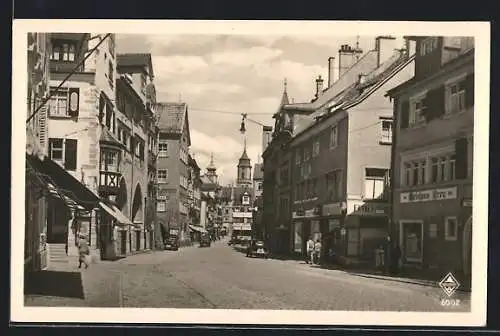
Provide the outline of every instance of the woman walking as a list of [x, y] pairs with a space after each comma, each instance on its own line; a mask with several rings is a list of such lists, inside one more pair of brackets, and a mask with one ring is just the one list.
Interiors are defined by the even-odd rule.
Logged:
[[79, 239], [77, 243], [77, 245], [79, 253], [79, 264], [78, 268], [81, 268], [82, 264], [84, 264], [86, 270], [89, 266], [89, 261], [90, 251], [88, 243], [85, 235], [83, 234], [79, 234]]

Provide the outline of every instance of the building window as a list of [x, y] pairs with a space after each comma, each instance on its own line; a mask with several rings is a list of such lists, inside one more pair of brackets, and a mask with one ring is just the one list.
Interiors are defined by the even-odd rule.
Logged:
[[168, 143], [166, 142], [160, 141], [158, 145], [158, 153], [159, 157], [167, 157], [168, 155]]
[[58, 162], [62, 164], [65, 169], [69, 171], [76, 171], [77, 163], [77, 139], [72, 139], [50, 138], [49, 141], [49, 155], [50, 159]]
[[304, 155], [303, 160], [304, 162], [308, 161], [310, 158], [310, 153], [309, 148], [306, 147], [305, 149], [304, 147], [303, 154]]
[[343, 195], [342, 194], [342, 177], [341, 172], [342, 171], [338, 170], [327, 174], [326, 178], [327, 200], [330, 201], [336, 201], [341, 199]]
[[168, 170], [166, 169], [159, 169], [158, 172], [158, 183], [167, 183], [168, 177]]
[[383, 194], [384, 190], [387, 172], [387, 169], [371, 168], [365, 168], [365, 181], [364, 198], [369, 199], [377, 199]]
[[166, 196], [158, 196], [157, 203], [157, 212], [165, 212], [167, 207], [167, 200]]
[[51, 60], [58, 61], [74, 62], [75, 61], [76, 51], [76, 44], [68, 42], [55, 41], [54, 43], [53, 41], [52, 47]]
[[118, 152], [115, 151], [102, 149], [101, 152], [101, 165], [100, 170], [103, 171], [117, 172], [119, 171], [119, 167]]
[[417, 98], [412, 101], [410, 111], [409, 124], [412, 125], [416, 125], [425, 122], [425, 119], [423, 113], [423, 98]]
[[333, 126], [330, 133], [330, 147], [331, 149], [335, 148], [338, 144], [338, 130], [337, 126]]
[[458, 226], [457, 219], [454, 217], [449, 217], [445, 218], [445, 240], [449, 240], [453, 241], [457, 240], [458, 236]]
[[466, 92], [465, 89], [465, 79], [460, 82], [456, 83], [450, 85], [447, 89], [447, 104], [446, 113], [449, 114], [457, 113], [462, 111], [466, 108], [465, 101]]
[[258, 185], [258, 189], [260, 192], [263, 188], [263, 186], [261, 182], [259, 182]]
[[424, 56], [431, 53], [438, 48], [438, 38], [436, 37], [431, 37], [422, 41], [420, 48], [420, 55], [423, 56]]
[[295, 159], [296, 159], [295, 161], [296, 165], [300, 165], [301, 163], [301, 156], [300, 149], [297, 149], [296, 151], [296, 155]]
[[51, 96], [49, 106], [49, 110], [50, 116], [55, 117], [69, 117], [68, 100], [69, 100], [68, 93], [68, 88], [61, 88], [55, 91], [55, 88], [51, 88], [51, 93], [50, 91]]
[[313, 157], [315, 157], [319, 155], [320, 151], [320, 141], [318, 140], [316, 140], [313, 145]]
[[411, 163], [405, 163], [404, 166], [404, 185], [407, 186], [411, 186], [412, 184], [412, 174], [413, 168]]
[[108, 78], [110, 86], [113, 87], [114, 85], [114, 68], [113, 64], [111, 60], [109, 60], [108, 63]]
[[386, 144], [391, 144], [392, 142], [392, 128], [393, 124], [392, 120], [383, 120], [382, 123], [381, 143]]

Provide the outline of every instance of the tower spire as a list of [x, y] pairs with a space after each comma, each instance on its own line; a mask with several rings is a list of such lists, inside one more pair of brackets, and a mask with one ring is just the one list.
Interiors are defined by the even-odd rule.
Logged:
[[287, 79], [285, 76], [284, 81], [284, 93], [287, 93]]

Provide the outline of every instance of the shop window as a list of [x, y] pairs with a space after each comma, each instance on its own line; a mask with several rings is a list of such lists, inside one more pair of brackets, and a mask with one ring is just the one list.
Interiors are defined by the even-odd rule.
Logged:
[[445, 240], [453, 241], [457, 240], [458, 234], [458, 226], [457, 219], [454, 217], [447, 217], [445, 220]]

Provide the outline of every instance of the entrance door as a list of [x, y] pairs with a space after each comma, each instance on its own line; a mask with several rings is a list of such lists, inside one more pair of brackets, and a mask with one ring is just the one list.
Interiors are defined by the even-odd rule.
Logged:
[[140, 231], [136, 231], [136, 250], [139, 251], [140, 251], [141, 245], [141, 237], [140, 233], [141, 233]]
[[121, 253], [122, 255], [126, 255], [127, 253], [127, 231], [122, 231], [120, 232], [121, 236]]
[[408, 262], [412, 262], [421, 263], [423, 260], [423, 222], [414, 221], [401, 222], [401, 235], [402, 251], [404, 260]]

